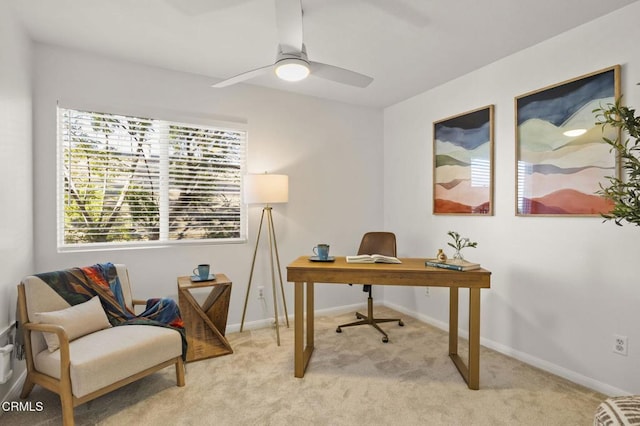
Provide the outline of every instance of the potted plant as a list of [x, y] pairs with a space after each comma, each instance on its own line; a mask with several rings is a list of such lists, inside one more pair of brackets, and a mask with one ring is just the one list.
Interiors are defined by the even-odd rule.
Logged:
[[614, 104], [609, 104], [603, 108], [595, 109], [597, 124], [603, 126], [603, 131], [607, 125], [619, 130], [615, 139], [603, 138], [606, 143], [615, 151], [619, 159], [623, 173], [620, 177], [607, 177], [609, 181], [609, 186], [600, 185], [600, 189], [597, 193], [614, 203], [612, 211], [602, 216], [608, 220], [614, 220], [617, 225], [622, 226], [624, 221], [640, 227], [640, 116], [636, 116], [633, 108], [622, 106], [619, 98]]
[[449, 231], [447, 234], [453, 239], [453, 243], [449, 241], [447, 244], [456, 250], [452, 259], [457, 260], [464, 261], [464, 257], [462, 256], [461, 251], [464, 248], [469, 247], [476, 248], [478, 243], [470, 241], [470, 239], [465, 237], [461, 237], [459, 233], [454, 231]]

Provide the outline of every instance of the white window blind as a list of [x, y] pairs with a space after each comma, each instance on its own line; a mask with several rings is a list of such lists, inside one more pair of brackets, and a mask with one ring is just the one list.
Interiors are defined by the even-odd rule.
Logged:
[[59, 183], [59, 246], [161, 243], [210, 240], [231, 241], [244, 238], [244, 213], [241, 201], [241, 178], [243, 174], [246, 145], [246, 131], [187, 124], [113, 114], [66, 109], [58, 107], [60, 168]]

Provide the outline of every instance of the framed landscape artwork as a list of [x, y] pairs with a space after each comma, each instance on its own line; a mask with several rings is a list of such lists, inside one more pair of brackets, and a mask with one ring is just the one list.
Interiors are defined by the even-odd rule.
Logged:
[[481, 108], [435, 122], [433, 131], [434, 183], [434, 214], [493, 215], [493, 127], [494, 105]]
[[613, 204], [596, 194], [601, 184], [608, 185], [607, 176], [619, 176], [619, 169], [615, 154], [603, 140], [603, 136], [614, 139], [616, 130], [609, 128], [604, 134], [600, 126], [595, 125], [596, 119], [593, 110], [614, 102], [620, 95], [620, 66], [616, 65], [590, 74], [520, 96], [515, 99], [516, 127], [516, 215], [579, 216], [598, 216], [611, 210]]

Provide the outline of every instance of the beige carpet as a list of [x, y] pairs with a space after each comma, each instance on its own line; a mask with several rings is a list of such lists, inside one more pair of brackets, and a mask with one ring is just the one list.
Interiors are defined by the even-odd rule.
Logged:
[[[604, 396], [485, 348], [481, 349], [481, 366], [480, 391], [469, 390], [448, 356], [447, 333], [404, 315], [405, 328], [393, 323], [381, 325], [390, 333], [390, 343], [382, 343], [379, 334], [370, 327], [346, 328], [341, 335], [335, 332], [336, 325], [353, 320], [353, 314], [336, 317], [316, 317], [316, 348], [305, 377], [300, 379], [293, 378], [293, 328], [281, 330], [282, 346], [275, 344], [275, 330], [265, 329], [233, 333], [228, 336], [235, 354], [187, 364], [186, 387], [175, 387], [175, 371], [172, 367], [75, 409], [76, 424], [87, 425], [360, 425], [590, 425], [596, 408]], [[7, 413], [0, 416], [0, 425], [56, 425], [61, 423], [59, 399], [53, 394], [37, 385], [28, 400], [45, 404], [43, 412]], [[399, 315], [386, 307], [376, 310], [382, 316]], [[466, 342], [460, 342], [460, 354], [466, 354]]]

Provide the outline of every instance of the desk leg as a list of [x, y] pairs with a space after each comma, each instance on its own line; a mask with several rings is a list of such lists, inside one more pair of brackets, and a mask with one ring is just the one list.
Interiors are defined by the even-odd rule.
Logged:
[[469, 374], [468, 385], [470, 389], [479, 389], [479, 375], [480, 353], [480, 288], [470, 288], [469, 313], [469, 359], [468, 364]]
[[449, 328], [449, 355], [457, 355], [458, 351], [458, 287], [450, 287], [450, 291]]
[[304, 311], [305, 304], [304, 301], [304, 293], [305, 287], [303, 281], [295, 283], [294, 297], [295, 301], [294, 314], [294, 327], [293, 376], [302, 378], [313, 353], [314, 337], [314, 329], [313, 325], [314, 317], [313, 282], [309, 282], [306, 287], [307, 293], [307, 321], [306, 325], [307, 343], [306, 348], [304, 344], [305, 342], [304, 336], [305, 332]]
[[304, 282], [295, 282], [294, 295], [294, 377], [303, 378], [305, 369], [304, 362]]
[[[314, 282], [307, 282], [306, 294], [307, 300], [306, 312], [307, 328], [306, 326], [307, 338], [307, 348], [311, 348], [312, 351], [314, 347], [314, 325], [315, 321], [314, 312]], [[308, 361], [309, 360], [305, 360], [305, 368]]]
[[[310, 282], [306, 283], [306, 328], [305, 325], [305, 314], [304, 310], [305, 304], [304, 296], [305, 287], [303, 282], [296, 282], [294, 294], [295, 303], [294, 312], [294, 376], [298, 378], [304, 377], [305, 371], [314, 349], [314, 283]], [[305, 327], [306, 329], [306, 345], [305, 342]]]
[[480, 346], [480, 288], [470, 288], [469, 305], [469, 317], [468, 362], [466, 366], [458, 353], [458, 288], [450, 287], [450, 294], [449, 356], [452, 360], [470, 389], [476, 390], [479, 389], [479, 368]]

